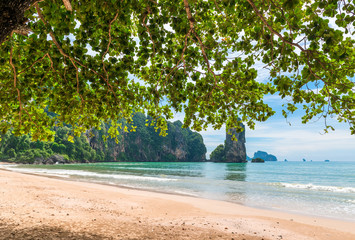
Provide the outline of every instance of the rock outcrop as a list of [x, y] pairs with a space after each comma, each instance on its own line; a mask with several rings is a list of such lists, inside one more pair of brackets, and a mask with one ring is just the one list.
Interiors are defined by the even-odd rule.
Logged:
[[34, 164], [37, 164], [42, 165], [42, 164], [46, 165], [59, 164], [64, 164], [69, 162], [61, 155], [57, 154], [54, 155], [50, 156], [50, 157], [45, 159], [43, 158], [36, 158], [36, 161], [35, 159]]
[[[239, 163], [247, 162], [246, 161], [246, 152], [245, 141], [246, 143], [245, 136], [245, 130], [242, 132], [237, 132], [236, 129], [230, 129], [226, 134], [226, 138], [225, 143], [224, 145], [220, 145], [211, 153], [210, 160], [216, 162]], [[233, 140], [232, 141], [233, 135], [237, 141]], [[244, 124], [243, 127], [244, 129]]]
[[[230, 129], [228, 133], [227, 131], [225, 143], [225, 162], [238, 162], [236, 163], [246, 162], [246, 152], [245, 141], [246, 143], [245, 136], [245, 129], [244, 131], [239, 133], [234, 129]], [[234, 135], [237, 140], [237, 141], [231, 139]], [[244, 124], [243, 127], [244, 129]]]

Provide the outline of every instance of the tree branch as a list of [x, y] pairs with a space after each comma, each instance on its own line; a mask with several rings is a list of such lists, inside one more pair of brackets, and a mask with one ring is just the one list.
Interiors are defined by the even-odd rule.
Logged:
[[69, 0], [63, 0], [63, 3], [66, 8], [68, 11], [72, 11], [72, 7], [71, 4]]
[[260, 12], [257, 8], [252, 0], [247, 0], [247, 1], [252, 7], [254, 11], [259, 17], [267, 28], [274, 34], [278, 36], [282, 41], [290, 45], [294, 46], [298, 48], [302, 51], [304, 52], [308, 52], [310, 51], [305, 49], [297, 43], [292, 42], [287, 40], [278, 32], [271, 27], [265, 18]]
[[[76, 70], [76, 76], [77, 88], [77, 92], [79, 96], [81, 99], [81, 104], [83, 108], [83, 104], [84, 100], [79, 91], [79, 80], [78, 73], [79, 75], [79, 70], [76, 64], [74, 63], [79, 62], [65, 53], [56, 39], [55, 35], [54, 35], [53, 31], [49, 30], [51, 31], [49, 33], [52, 39], [52, 40], [61, 54], [65, 57], [69, 58]], [[38, 15], [44, 24], [46, 25], [48, 24], [45, 20], [40, 8], [39, 7], [37, 3], [35, 3], [35, 7]], [[81, 63], [80, 65], [82, 65]]]
[[[20, 107], [19, 113], [20, 127], [22, 123], [22, 109], [21, 96], [19, 88], [17, 86], [17, 77], [16, 68], [13, 63], [13, 46], [11, 46], [10, 53], [10, 57], [9, 62], [12, 67], [14, 74], [14, 79], [13, 81], [14, 87], [17, 91], [18, 96], [17, 96], [19, 104], [19, 109]], [[12, 39], [12, 35], [11, 33], [11, 37]]]
[[145, 15], [142, 22], [146, 29], [152, 42], [153, 46], [153, 53], [152, 58], [154, 58], [155, 54], [155, 43], [150, 32], [149, 28], [146, 24], [145, 22], [146, 18], [148, 15], [149, 13], [150, 15], [150, 9], [148, 5], [147, 10], [148, 11]]
[[[94, 70], [86, 66], [79, 61], [65, 53], [56, 39], [55, 35], [54, 35], [53, 31], [49, 30], [51, 31], [49, 33], [51, 37], [53, 42], [56, 46], [60, 53], [65, 57], [69, 58], [75, 68], [78, 69], [78, 68], [75, 64], [75, 63], [86, 69], [87, 69], [92, 72], [99, 77], [100, 77], [105, 81], [106, 81], [109, 86], [108, 80], [103, 76]], [[48, 24], [45, 20], [40, 8], [39, 7], [37, 3], [35, 5], [38, 15], [44, 24], [46, 25]], [[112, 90], [113, 94], [115, 95], [113, 88]], [[110, 87], [112, 88], [112, 86]]]
[[102, 56], [102, 62], [104, 71], [106, 75], [106, 82], [107, 84], [110, 88], [112, 93], [115, 95], [115, 93], [114, 93], [112, 85], [109, 82], [109, 75], [107, 71], [105, 66], [104, 59], [105, 55], [108, 53], [111, 42], [112, 41], [111, 32], [113, 22], [117, 19], [119, 13], [117, 10], [117, 12], [113, 19], [109, 24], [109, 42], [107, 46], [107, 48], [105, 52]]

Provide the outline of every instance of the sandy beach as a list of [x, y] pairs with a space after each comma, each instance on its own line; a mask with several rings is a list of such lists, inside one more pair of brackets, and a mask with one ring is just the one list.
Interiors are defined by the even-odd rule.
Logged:
[[184, 196], [128, 189], [104, 185], [82, 182], [68, 181], [64, 180], [0, 170], [0, 239], [132, 239], [209, 239], [262, 240], [271, 239], [304, 240], [312, 239], [327, 240], [355, 240], [355, 223], [345, 221], [299, 215], [253, 208], [227, 202]]

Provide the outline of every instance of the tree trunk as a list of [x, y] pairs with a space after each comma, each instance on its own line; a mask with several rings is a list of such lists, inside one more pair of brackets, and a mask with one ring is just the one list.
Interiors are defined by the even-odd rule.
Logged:
[[2, 44], [13, 31], [20, 29], [24, 26], [27, 20], [24, 16], [25, 9], [26, 11], [34, 1], [32, 0], [0, 0], [0, 44]]

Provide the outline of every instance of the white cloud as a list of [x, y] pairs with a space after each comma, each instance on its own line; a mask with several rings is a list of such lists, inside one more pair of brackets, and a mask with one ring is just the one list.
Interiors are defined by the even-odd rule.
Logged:
[[[247, 155], [252, 157], [257, 150], [265, 151], [276, 156], [280, 162], [286, 159], [293, 161], [300, 161], [304, 158], [308, 160], [321, 161], [328, 159], [335, 161], [346, 161], [355, 160], [355, 136], [351, 135], [347, 125], [338, 123], [333, 119], [329, 119], [328, 123], [333, 125], [336, 130], [327, 134], [323, 134], [324, 122], [320, 121], [306, 124], [301, 124], [301, 120], [299, 116], [291, 116], [287, 120], [279, 115], [275, 116], [263, 123], [257, 122], [255, 126], [255, 130], [251, 130], [246, 125], [246, 143]], [[224, 143], [226, 133], [225, 126], [218, 130], [214, 130], [211, 126], [204, 131], [199, 132], [203, 137], [207, 150], [207, 158], [209, 158], [211, 152], [219, 145]], [[270, 95], [265, 97], [265, 101], [279, 105], [281, 105], [280, 97], [276, 95]], [[184, 117], [184, 113], [175, 113], [172, 121], [178, 120], [183, 121]]]
[[[284, 121], [280, 120], [268, 123], [258, 124], [255, 131], [246, 130], [247, 144], [247, 152], [250, 157], [256, 151], [261, 149], [277, 156], [279, 160], [287, 159], [294, 161], [299, 161], [305, 158], [309, 160], [320, 161], [327, 159], [342, 161], [346, 161], [355, 160], [355, 136], [350, 135], [350, 131], [345, 124], [332, 123], [336, 129], [334, 132], [330, 132], [326, 134], [322, 134], [324, 127], [324, 123], [318, 122], [305, 125], [297, 123], [290, 126]], [[291, 122], [297, 122], [292, 119]]]
[[[280, 162], [286, 159], [293, 161], [300, 161], [304, 158], [308, 160], [321, 161], [328, 159], [335, 161], [346, 161], [355, 160], [355, 136], [351, 135], [347, 125], [338, 123], [334, 120], [328, 120], [337, 129], [327, 134], [323, 134], [324, 122], [320, 121], [314, 123], [304, 124], [300, 123], [300, 118], [295, 116], [291, 117], [287, 120], [277, 115], [266, 122], [262, 123], [257, 122], [254, 130], [249, 129], [246, 125], [246, 141], [247, 155], [252, 157], [256, 151], [261, 150], [275, 155]], [[215, 130], [210, 126], [204, 131], [199, 132], [203, 137], [207, 150], [207, 159], [213, 150], [219, 145], [224, 143], [226, 132], [224, 125], [221, 129]], [[184, 113], [175, 113], [173, 121], [179, 120], [183, 121]], [[269, 96], [267, 101], [279, 101], [276, 96]], [[287, 123], [290, 122], [291, 126]]]

